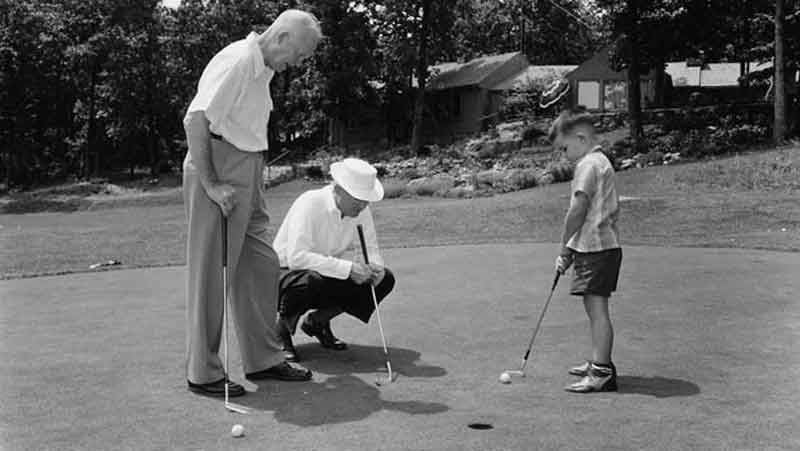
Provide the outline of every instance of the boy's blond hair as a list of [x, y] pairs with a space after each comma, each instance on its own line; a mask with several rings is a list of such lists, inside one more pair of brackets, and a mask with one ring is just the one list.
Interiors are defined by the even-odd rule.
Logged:
[[595, 131], [594, 122], [591, 116], [581, 109], [563, 110], [552, 124], [549, 131], [548, 136], [550, 141], [554, 142], [559, 135], [567, 135], [571, 133], [578, 127], [589, 129], [593, 135]]

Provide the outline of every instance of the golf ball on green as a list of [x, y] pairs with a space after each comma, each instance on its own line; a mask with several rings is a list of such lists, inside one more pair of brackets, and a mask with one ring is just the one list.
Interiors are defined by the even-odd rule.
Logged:
[[511, 377], [509, 373], [508, 372], [504, 372], [500, 375], [499, 380], [500, 382], [506, 384], [507, 384], [511, 382]]
[[244, 427], [240, 424], [236, 424], [232, 427], [231, 434], [234, 437], [242, 437], [244, 434]]

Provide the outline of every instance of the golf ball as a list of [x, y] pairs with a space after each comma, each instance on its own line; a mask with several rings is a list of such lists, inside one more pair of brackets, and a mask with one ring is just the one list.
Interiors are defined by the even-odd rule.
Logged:
[[244, 434], [244, 427], [240, 424], [236, 424], [232, 427], [231, 434], [234, 437], [242, 437]]
[[500, 382], [506, 384], [507, 384], [511, 382], [511, 377], [509, 373], [508, 372], [504, 372], [500, 375], [499, 380]]

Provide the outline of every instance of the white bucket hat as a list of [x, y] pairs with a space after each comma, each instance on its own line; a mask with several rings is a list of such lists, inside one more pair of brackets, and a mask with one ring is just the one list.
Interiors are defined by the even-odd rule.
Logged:
[[384, 195], [384, 190], [382, 184], [377, 178], [377, 169], [362, 159], [348, 158], [330, 165], [330, 173], [334, 181], [340, 186], [349, 194], [357, 199], [370, 202], [376, 202], [381, 200]]

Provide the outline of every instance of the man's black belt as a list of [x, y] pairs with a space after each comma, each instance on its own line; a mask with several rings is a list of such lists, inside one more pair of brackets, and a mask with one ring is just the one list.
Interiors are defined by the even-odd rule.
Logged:
[[225, 139], [220, 135], [216, 134], [212, 132], [210, 132], [210, 137], [213, 139], [220, 140], [218, 141], [222, 141]]

